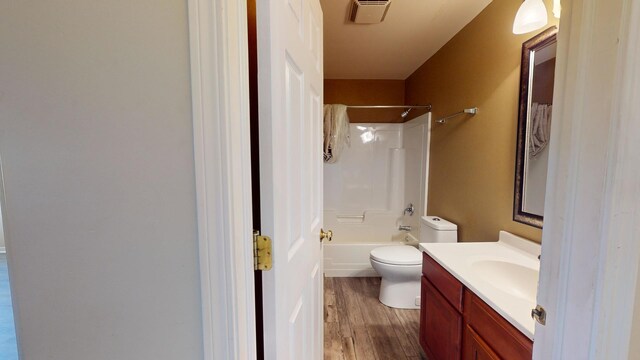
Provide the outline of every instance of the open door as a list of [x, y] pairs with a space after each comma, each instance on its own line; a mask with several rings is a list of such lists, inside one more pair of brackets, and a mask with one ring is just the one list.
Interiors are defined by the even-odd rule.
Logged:
[[323, 319], [322, 312], [323, 284], [322, 247], [320, 232], [322, 224], [322, 126], [323, 90], [322, 11], [318, 0], [281, 0], [277, 1], [257, 1], [258, 62], [261, 225], [262, 234], [271, 237], [273, 242], [273, 269], [263, 273], [263, 294], [265, 359], [322, 359]]

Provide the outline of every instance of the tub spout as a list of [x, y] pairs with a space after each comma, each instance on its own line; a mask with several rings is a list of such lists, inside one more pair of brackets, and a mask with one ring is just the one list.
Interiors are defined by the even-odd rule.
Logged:
[[407, 231], [407, 232], [411, 231], [411, 226], [407, 225], [400, 225], [398, 229], [398, 230], [403, 231]]

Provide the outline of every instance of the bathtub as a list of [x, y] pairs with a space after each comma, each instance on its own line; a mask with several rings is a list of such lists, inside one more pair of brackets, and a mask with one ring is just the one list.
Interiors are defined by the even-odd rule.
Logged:
[[417, 228], [412, 229], [411, 233], [397, 230], [399, 224], [409, 222], [405, 217], [383, 212], [368, 212], [361, 215], [338, 215], [332, 211], [324, 211], [325, 228], [332, 229], [334, 234], [332, 242], [325, 242], [323, 248], [324, 272], [326, 277], [368, 277], [379, 276], [371, 266], [369, 256], [372, 249], [382, 246], [401, 245], [417, 246]]

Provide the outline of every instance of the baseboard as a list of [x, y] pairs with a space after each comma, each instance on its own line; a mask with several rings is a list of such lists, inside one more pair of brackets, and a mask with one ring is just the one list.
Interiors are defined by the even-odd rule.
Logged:
[[372, 268], [368, 269], [325, 269], [324, 273], [326, 277], [379, 277], [378, 273]]

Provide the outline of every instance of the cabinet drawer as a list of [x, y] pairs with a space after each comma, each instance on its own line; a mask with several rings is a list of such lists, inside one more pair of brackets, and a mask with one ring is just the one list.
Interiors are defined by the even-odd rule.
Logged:
[[420, 325], [420, 343], [427, 356], [431, 360], [460, 360], [462, 329], [462, 314], [452, 307], [427, 279], [423, 275], [422, 282]]
[[457, 311], [462, 312], [463, 302], [463, 285], [452, 275], [427, 254], [423, 252], [423, 260], [422, 271], [424, 275]]
[[470, 291], [466, 289], [465, 300], [465, 312], [466, 322], [486, 343], [491, 344], [491, 347], [500, 358], [512, 360], [530, 360], [532, 357], [532, 349], [533, 345], [532, 341], [523, 334], [495, 311], [482, 300]]

